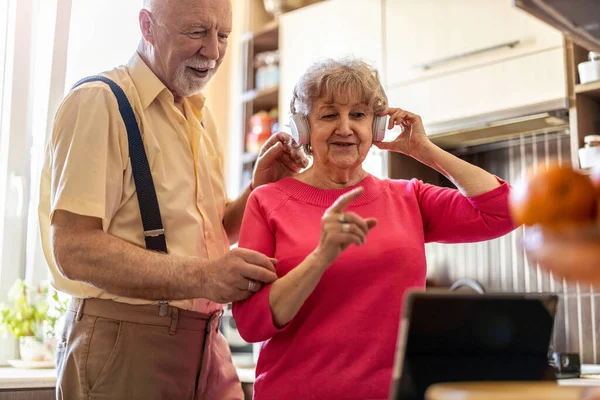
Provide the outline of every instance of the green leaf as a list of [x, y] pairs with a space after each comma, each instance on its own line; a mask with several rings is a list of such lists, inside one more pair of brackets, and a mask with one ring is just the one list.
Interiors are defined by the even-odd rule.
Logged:
[[51, 336], [55, 336], [56, 324], [67, 309], [68, 296], [61, 295], [45, 282], [36, 287], [32, 287], [21, 280], [17, 280], [10, 289], [8, 295], [8, 304], [4, 304], [0, 303], [0, 330], [4, 332], [10, 331], [15, 337], [28, 336], [41, 336], [45, 334]]

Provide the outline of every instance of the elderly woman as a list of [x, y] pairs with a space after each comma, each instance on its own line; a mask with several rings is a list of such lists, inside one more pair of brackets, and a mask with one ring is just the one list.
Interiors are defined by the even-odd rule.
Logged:
[[[249, 289], [259, 289], [254, 296], [233, 305], [233, 312], [241, 337], [250, 342], [263, 342], [256, 370], [255, 399], [387, 399], [390, 386], [403, 295], [408, 288], [424, 287], [426, 274], [425, 243], [432, 241], [454, 243], [487, 240], [506, 234], [513, 229], [508, 210], [509, 185], [481, 169], [457, 158], [431, 143], [428, 139], [419, 116], [398, 108], [388, 108], [386, 96], [375, 70], [360, 60], [346, 59], [340, 61], [328, 60], [314, 65], [306, 71], [295, 88], [292, 102], [293, 126], [300, 141], [306, 143], [313, 160], [312, 165], [300, 174], [256, 189], [251, 195], [244, 215], [239, 245], [262, 253], [277, 260], [277, 281], [260, 288], [250, 280]], [[378, 179], [363, 170], [362, 164], [372, 145], [391, 151], [404, 153], [437, 170], [453, 182], [459, 190], [437, 187], [417, 181]], [[380, 121], [389, 115], [388, 129], [400, 124], [404, 131], [392, 142], [373, 143], [373, 138], [382, 140]]]

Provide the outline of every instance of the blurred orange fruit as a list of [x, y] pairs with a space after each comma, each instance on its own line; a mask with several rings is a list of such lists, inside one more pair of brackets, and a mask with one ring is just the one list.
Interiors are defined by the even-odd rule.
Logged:
[[512, 216], [515, 223], [529, 225], [539, 224], [549, 227], [554, 227], [566, 224], [579, 223], [589, 223], [594, 220], [596, 216], [597, 200], [594, 186], [590, 178], [575, 171], [569, 166], [553, 164], [547, 167], [541, 165], [537, 172], [518, 182], [513, 187], [510, 198], [510, 207]]

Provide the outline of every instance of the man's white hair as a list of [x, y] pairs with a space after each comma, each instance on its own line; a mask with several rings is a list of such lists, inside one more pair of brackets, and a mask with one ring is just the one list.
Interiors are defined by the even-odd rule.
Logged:
[[162, 16], [164, 8], [168, 0], [143, 0], [143, 8], [148, 10], [152, 13], [153, 17], [157, 20], [160, 20]]

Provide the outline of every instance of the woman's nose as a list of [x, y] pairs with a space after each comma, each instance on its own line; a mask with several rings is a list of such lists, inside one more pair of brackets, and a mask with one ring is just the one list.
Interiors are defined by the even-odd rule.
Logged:
[[353, 132], [350, 119], [348, 116], [341, 116], [339, 119], [338, 127], [337, 128], [336, 133], [340, 135], [351, 135]]

